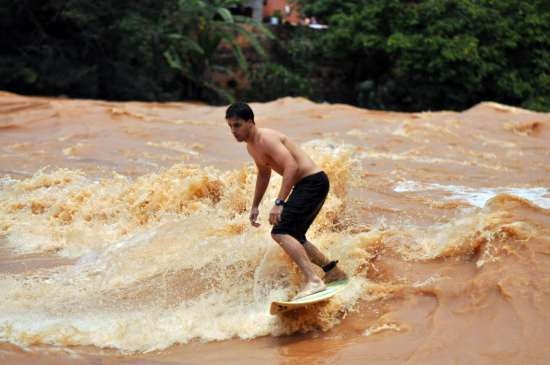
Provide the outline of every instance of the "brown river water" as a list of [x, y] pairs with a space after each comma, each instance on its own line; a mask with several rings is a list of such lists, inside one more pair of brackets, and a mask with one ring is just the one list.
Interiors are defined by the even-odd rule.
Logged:
[[225, 108], [193, 103], [112, 102], [29, 97], [0, 92], [0, 364], [546, 364], [550, 359], [550, 115], [487, 102], [461, 112], [400, 113], [373, 111], [337, 104], [317, 104], [301, 98], [286, 98], [267, 103], [253, 103], [257, 125], [280, 130], [302, 146], [331, 177], [331, 192], [308, 237], [331, 258], [337, 259], [351, 278], [349, 287], [329, 301], [278, 316], [269, 315], [269, 302], [294, 295], [301, 284], [298, 270], [269, 236], [268, 212], [282, 180], [274, 175], [260, 209], [260, 228], [253, 228], [247, 221], [256, 172], [243, 144], [236, 143], [224, 120]]

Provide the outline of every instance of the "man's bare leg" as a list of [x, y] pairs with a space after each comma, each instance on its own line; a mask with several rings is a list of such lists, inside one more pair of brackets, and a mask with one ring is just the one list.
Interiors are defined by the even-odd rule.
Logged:
[[306, 278], [306, 283], [303, 289], [296, 295], [294, 299], [298, 299], [302, 297], [322, 291], [326, 289], [326, 287], [324, 283], [315, 272], [307, 253], [303, 246], [293, 237], [287, 234], [272, 234], [273, 239], [277, 242], [298, 266]]
[[[312, 263], [322, 268], [324, 266], [332, 262], [327, 258], [310, 242], [306, 241], [303, 245], [306, 252]], [[347, 275], [339, 268], [336, 266], [326, 273], [324, 278], [324, 282], [328, 283], [339, 280], [347, 279]]]

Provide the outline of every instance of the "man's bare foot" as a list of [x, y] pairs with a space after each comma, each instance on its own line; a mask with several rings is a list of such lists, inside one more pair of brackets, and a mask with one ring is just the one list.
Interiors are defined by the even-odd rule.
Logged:
[[348, 278], [347, 274], [337, 267], [334, 267], [334, 268], [327, 272], [324, 277], [323, 279], [326, 284], [336, 281], [340, 280], [344, 280]]
[[311, 282], [307, 283], [304, 287], [293, 299], [294, 300], [300, 299], [309, 295], [311, 295], [325, 290], [326, 288], [325, 283], [324, 285], [323, 281], [318, 281], [320, 282]]

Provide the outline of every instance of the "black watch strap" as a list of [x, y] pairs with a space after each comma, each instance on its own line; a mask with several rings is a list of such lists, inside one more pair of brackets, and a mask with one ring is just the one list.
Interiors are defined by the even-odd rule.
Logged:
[[331, 261], [326, 265], [322, 267], [322, 268], [325, 273], [330, 271], [331, 270], [336, 266], [339, 261], [337, 260], [333, 260], [335, 261]]
[[283, 206], [285, 205], [285, 201], [282, 199], [276, 199], [274, 204], [277, 206]]

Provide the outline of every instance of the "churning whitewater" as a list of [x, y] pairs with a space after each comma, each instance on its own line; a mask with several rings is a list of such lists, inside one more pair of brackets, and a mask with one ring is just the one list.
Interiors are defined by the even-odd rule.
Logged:
[[[397, 363], [449, 363], [466, 354], [475, 363], [493, 363], [499, 359], [537, 363], [550, 361], [546, 346], [550, 323], [550, 146], [550, 116], [486, 102], [464, 112], [390, 113], [363, 110], [343, 105], [316, 104], [296, 97], [253, 106], [260, 126], [278, 129], [297, 141], [328, 174], [332, 183], [329, 197], [307, 237], [330, 257], [338, 259], [352, 284], [329, 301], [276, 317], [269, 314], [270, 301], [289, 298], [298, 291], [302, 278], [293, 263], [271, 239], [267, 215], [282, 180], [274, 175], [260, 209], [260, 228], [251, 227], [248, 217], [257, 173], [244, 148], [233, 140], [223, 118], [224, 108], [182, 103], [127, 103], [23, 97], [3, 92], [0, 96], [0, 290], [0, 341], [32, 349], [32, 345], [91, 345], [123, 352], [145, 353], [193, 343], [235, 339], [279, 338], [289, 334], [311, 333], [335, 345], [341, 359]], [[313, 353], [330, 357], [322, 342], [304, 341]], [[251, 341], [248, 345], [259, 353], [271, 351]]]

